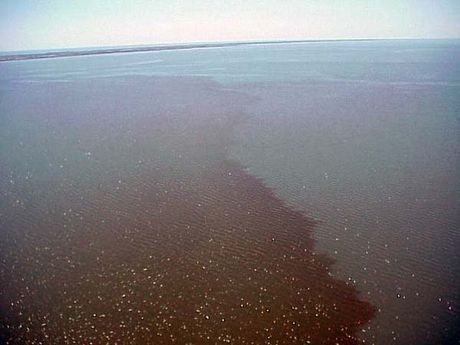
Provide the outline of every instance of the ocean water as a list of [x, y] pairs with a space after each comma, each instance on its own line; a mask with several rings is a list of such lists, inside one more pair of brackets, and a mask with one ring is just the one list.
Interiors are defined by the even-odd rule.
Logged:
[[[73, 85], [89, 85], [95, 80], [142, 78], [161, 81], [165, 78], [203, 80], [206, 97], [197, 96], [198, 112], [218, 108], [245, 118], [236, 126], [228, 149], [232, 160], [242, 165], [249, 174], [259, 178], [286, 204], [318, 222], [312, 234], [316, 241], [314, 250], [335, 259], [330, 274], [339, 280], [350, 282], [360, 293], [359, 297], [376, 307], [375, 317], [360, 330], [361, 339], [377, 344], [428, 344], [454, 342], [458, 337], [460, 297], [459, 213], [460, 41], [452, 40], [380, 41], [302, 43], [105, 55], [8, 62], [0, 64], [0, 103], [2, 127], [2, 156], [9, 169], [2, 172], [5, 176], [15, 171], [30, 172], [32, 164], [41, 181], [48, 181], [58, 172], [43, 167], [42, 148], [60, 144], [43, 138], [42, 147], [30, 151], [27, 157], [12, 157], [8, 149], [13, 134], [22, 128], [49, 130], [47, 122], [26, 118], [22, 122], [10, 120], [44, 106], [43, 101], [52, 93], [62, 98], [63, 109], [70, 115], [61, 120], [65, 125], [78, 122], [72, 115], [98, 117], [98, 111], [108, 120], [117, 107], [126, 107], [125, 113], [148, 114], [152, 108], [172, 114], [183, 111], [180, 93], [170, 99], [178, 105], [169, 109], [153, 98], [151, 105], [137, 106], [133, 95], [126, 104], [121, 98], [113, 105], [108, 105], [101, 90], [110, 94], [110, 83], [95, 89], [94, 93], [106, 102], [97, 105], [93, 99], [85, 109], [83, 93], [72, 99]], [[159, 140], [149, 139], [148, 147], [158, 148], [158, 160], [177, 162], [168, 156], [169, 141], [168, 137]], [[81, 158], [64, 148], [56, 154], [62, 161], [56, 166], [70, 164], [77, 170]], [[112, 161], [126, 170], [133, 163], [129, 159], [134, 149], [121, 149], [124, 164], [106, 147], [106, 154], [113, 154]], [[101, 182], [83, 170], [66, 177], [96, 186]], [[126, 143], [133, 138], [120, 129], [126, 128], [121, 117], [112, 127]], [[78, 128], [57, 134], [71, 141], [77, 137]], [[187, 91], [185, 104], [193, 105], [193, 94]], [[146, 96], [138, 88], [134, 88], [144, 103]], [[53, 100], [53, 107], [59, 110], [60, 98]], [[29, 96], [26, 100], [19, 97], [22, 89]], [[200, 150], [191, 152], [200, 161]], [[21, 142], [28, 143], [26, 135]]]

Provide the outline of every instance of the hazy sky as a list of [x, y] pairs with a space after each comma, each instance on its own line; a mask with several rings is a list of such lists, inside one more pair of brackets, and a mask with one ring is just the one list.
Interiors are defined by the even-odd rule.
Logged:
[[416, 37], [432, 38], [445, 37], [460, 37], [460, 0], [269, 0], [163, 0], [124, 0], [0, 0], [0, 50], [18, 50], [109, 45], [146, 44], [181, 42], [247, 40], [282, 39]]

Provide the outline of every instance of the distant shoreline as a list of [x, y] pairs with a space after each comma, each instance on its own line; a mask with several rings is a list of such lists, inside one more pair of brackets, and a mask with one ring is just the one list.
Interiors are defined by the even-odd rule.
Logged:
[[368, 41], [383, 40], [381, 39], [339, 39], [323, 40], [317, 39], [315, 40], [294, 40], [272, 41], [242, 42], [210, 43], [187, 44], [146, 46], [120, 47], [106, 48], [102, 47], [99, 49], [95, 48], [93, 49], [83, 48], [80, 50], [65, 51], [67, 50], [56, 50], [47, 52], [27, 53], [17, 53], [4, 55], [0, 55], [0, 62], [37, 59], [44, 59], [65, 57], [97, 55], [127, 53], [160, 51], [173, 50], [181, 50], [207, 48], [218, 48], [238, 46], [260, 45], [269, 44], [303, 43], [339, 42], [360, 41]]

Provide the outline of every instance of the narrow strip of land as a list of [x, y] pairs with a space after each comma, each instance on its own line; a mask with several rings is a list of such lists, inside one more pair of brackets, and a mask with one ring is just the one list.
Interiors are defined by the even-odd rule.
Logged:
[[[70, 50], [57, 50], [45, 52], [29, 53], [23, 53], [19, 52], [12, 54], [0, 55], [0, 62], [8, 61], [53, 58], [79, 56], [112, 54], [159, 51], [172, 50], [201, 49], [206, 48], [218, 48], [238, 46], [256, 45], [275, 44], [298, 43], [330, 42], [343, 41], [343, 40], [284, 40], [282, 41], [268, 41], [246, 42], [205, 43], [189, 44], [167, 45], [138, 46], [126, 47], [117, 47], [94, 49]], [[347, 41], [369, 41], [372, 39], [354, 39], [352, 40], [345, 40]]]

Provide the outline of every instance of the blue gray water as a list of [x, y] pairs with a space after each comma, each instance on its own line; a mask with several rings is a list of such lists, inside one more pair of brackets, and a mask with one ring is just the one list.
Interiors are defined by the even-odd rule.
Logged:
[[460, 295], [459, 177], [460, 121], [460, 40], [405, 40], [395, 41], [302, 43], [91, 56], [9, 62], [0, 64], [0, 88], [7, 88], [26, 83], [68, 82], [97, 77], [140, 75], [157, 76], [189, 76], [213, 79], [227, 88], [248, 94], [254, 101], [244, 109], [249, 118], [239, 129], [232, 147], [232, 157], [252, 174], [261, 178], [288, 204], [321, 222], [316, 231], [317, 251], [326, 253], [336, 259], [332, 274], [354, 283], [364, 297], [378, 308], [377, 317], [362, 331], [362, 338], [376, 344], [431, 344], [458, 338]]

